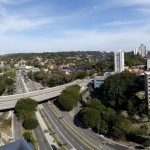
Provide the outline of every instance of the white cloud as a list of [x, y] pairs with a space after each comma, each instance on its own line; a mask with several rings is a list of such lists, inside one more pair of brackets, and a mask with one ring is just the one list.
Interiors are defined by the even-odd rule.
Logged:
[[138, 9], [133, 9], [133, 10], [147, 14], [150, 14], [150, 9], [146, 8], [136, 8]]
[[17, 4], [27, 2], [32, 0], [0, 0], [0, 3], [3, 4]]
[[82, 30], [76, 29], [77, 30], [72, 30], [62, 31], [63, 36], [61, 39], [60, 37], [56, 38], [50, 37], [33, 38], [25, 37], [27, 38], [15, 36], [0, 36], [0, 39], [1, 51], [10, 52], [34, 52], [53, 51], [57, 51], [88, 50], [98, 50], [102, 51], [105, 50], [110, 51], [114, 51], [118, 49], [121, 49], [125, 51], [130, 51], [135, 47], [139, 47], [141, 43], [145, 44], [149, 49], [150, 45], [150, 37], [148, 33], [144, 32], [144, 30], [134, 29], [123, 30], [115, 33], [114, 32], [112, 33], [94, 30], [90, 30], [90, 31], [86, 30]]
[[102, 24], [102, 26], [117, 26], [121, 25], [130, 24], [137, 22], [140, 22], [138, 21], [126, 21], [128, 22], [120, 21], [115, 21], [111, 22]]

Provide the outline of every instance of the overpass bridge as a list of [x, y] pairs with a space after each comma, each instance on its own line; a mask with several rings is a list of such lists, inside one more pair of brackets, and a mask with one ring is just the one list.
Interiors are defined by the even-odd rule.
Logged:
[[0, 110], [3, 110], [10, 109], [14, 108], [18, 100], [22, 98], [29, 98], [29, 97], [37, 101], [37, 102], [41, 102], [55, 97], [59, 96], [64, 89], [68, 86], [74, 85], [77, 84], [81, 87], [85, 87], [91, 80], [92, 79], [83, 79], [83, 80], [71, 82], [71, 83], [66, 84], [54, 87], [41, 90], [30, 92], [18, 94], [6, 96], [0, 96]]

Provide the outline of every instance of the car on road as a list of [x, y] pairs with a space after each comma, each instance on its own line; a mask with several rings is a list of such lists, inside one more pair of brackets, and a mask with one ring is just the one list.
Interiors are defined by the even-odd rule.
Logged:
[[50, 130], [45, 130], [47, 129], [43, 130], [44, 133], [48, 133], [49, 131]]
[[56, 145], [51, 145], [52, 149], [55, 150], [61, 150], [55, 146]]

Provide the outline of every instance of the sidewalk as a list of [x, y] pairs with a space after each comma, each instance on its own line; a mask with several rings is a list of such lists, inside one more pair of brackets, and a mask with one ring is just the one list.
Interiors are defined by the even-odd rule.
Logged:
[[[42, 130], [48, 130], [48, 129], [46, 125], [39, 112], [40, 111], [36, 111], [36, 116], [38, 120], [40, 127], [41, 125]], [[56, 142], [53, 141], [55, 141], [51, 135], [50, 136], [49, 132], [45, 133], [44, 133], [46, 138], [50, 145], [56, 145], [54, 146], [59, 147]], [[40, 108], [43, 107], [39, 105], [38, 107]]]

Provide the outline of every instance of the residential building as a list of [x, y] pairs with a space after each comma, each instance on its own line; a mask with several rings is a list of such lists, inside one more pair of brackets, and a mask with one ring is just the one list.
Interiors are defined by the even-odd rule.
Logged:
[[115, 68], [115, 72], [120, 72], [124, 71], [124, 52], [121, 50], [119, 50], [115, 52], [114, 55], [114, 60]]
[[148, 108], [150, 108], [150, 72], [146, 71], [148, 72], [145, 72], [144, 78], [145, 84], [145, 97], [147, 101]]
[[94, 88], [99, 88], [102, 84], [104, 81], [106, 77], [100, 76], [98, 76], [93, 79], [94, 84]]
[[136, 56], [138, 52], [138, 50], [139, 49], [135, 48], [134, 47], [133, 52]]
[[140, 48], [139, 46], [139, 55], [143, 56], [141, 57], [146, 57], [148, 52], [146, 49], [146, 46], [143, 44], [142, 43]]
[[147, 59], [147, 70], [150, 70], [150, 59]]

